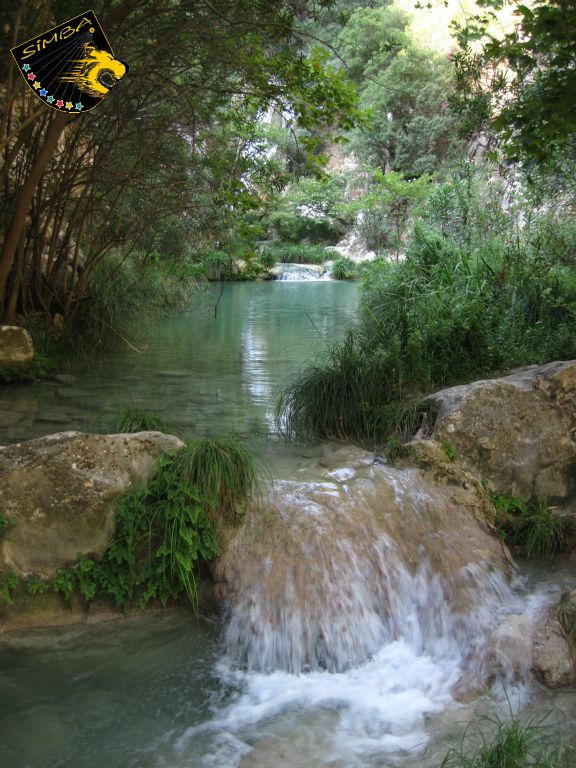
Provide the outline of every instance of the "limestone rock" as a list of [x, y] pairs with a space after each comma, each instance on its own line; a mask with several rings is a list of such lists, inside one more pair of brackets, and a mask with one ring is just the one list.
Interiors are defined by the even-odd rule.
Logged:
[[560, 501], [573, 497], [576, 490], [576, 361], [550, 363], [519, 370], [506, 377], [478, 381], [440, 391], [423, 401], [437, 413], [432, 435], [436, 441], [452, 448], [457, 462], [480, 479], [487, 481], [492, 490], [527, 500], [535, 496], [544, 496], [549, 500]]
[[537, 678], [550, 688], [557, 688], [576, 684], [576, 667], [571, 650], [568, 644], [558, 617], [557, 609], [553, 609], [550, 613], [544, 627], [536, 633], [534, 640], [533, 661], [533, 670]]
[[21, 327], [2, 325], [0, 328], [0, 366], [11, 367], [24, 367], [32, 362], [34, 355], [34, 351], [32, 339], [28, 331]]
[[73, 432], [64, 432], [5, 447], [0, 453], [0, 512], [11, 520], [12, 525], [0, 542], [0, 569], [13, 570], [22, 575], [29, 574], [51, 577], [61, 568], [76, 562], [83, 556], [101, 557], [111, 542], [114, 531], [114, 506], [119, 497], [136, 487], [144, 485], [152, 475], [155, 459], [163, 452], [180, 448], [183, 444], [175, 437], [156, 432], [143, 432], [135, 434], [95, 435]]

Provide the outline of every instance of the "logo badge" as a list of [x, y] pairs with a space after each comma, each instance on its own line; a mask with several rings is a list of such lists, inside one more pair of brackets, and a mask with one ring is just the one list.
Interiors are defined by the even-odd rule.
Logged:
[[39, 99], [54, 109], [71, 113], [87, 112], [98, 105], [109, 93], [112, 87], [127, 74], [128, 68], [126, 64], [116, 59], [94, 12], [90, 10], [11, 49], [21, 73], [30, 88]]

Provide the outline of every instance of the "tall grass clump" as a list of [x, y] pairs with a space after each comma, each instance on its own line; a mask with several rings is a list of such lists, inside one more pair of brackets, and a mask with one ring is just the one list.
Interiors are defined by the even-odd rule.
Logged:
[[175, 455], [173, 469], [181, 480], [187, 485], [201, 488], [209, 517], [228, 523], [237, 523], [258, 491], [259, 485], [259, 475], [254, 460], [248, 451], [234, 439], [224, 437], [215, 439], [201, 439], [191, 438], [186, 441], [186, 446]]
[[164, 420], [147, 410], [135, 408], [127, 408], [122, 413], [116, 425], [116, 431], [119, 433], [134, 433], [142, 431], [157, 431], [165, 433], [169, 433], [168, 426]]
[[142, 608], [152, 599], [158, 600], [162, 605], [185, 596], [196, 608], [198, 577], [201, 568], [218, 554], [218, 531], [220, 527], [238, 523], [257, 490], [257, 473], [252, 457], [237, 443], [227, 437], [216, 440], [188, 440], [183, 449], [160, 457], [157, 473], [146, 488], [135, 490], [121, 499], [116, 508], [116, 531], [114, 540], [101, 562], [86, 557], [75, 567], [60, 571], [53, 580], [51, 587], [69, 599], [76, 588], [89, 601], [98, 596], [107, 597], [117, 606], [126, 610], [135, 604]]
[[332, 274], [335, 280], [351, 280], [358, 277], [359, 271], [357, 264], [348, 258], [340, 258], [335, 261], [332, 268]]
[[[439, 387], [505, 371], [517, 366], [576, 357], [576, 265], [563, 254], [550, 251], [549, 240], [540, 236], [542, 223], [535, 218], [519, 230], [511, 214], [507, 218], [498, 207], [490, 216], [470, 190], [456, 181], [441, 194], [436, 188], [430, 214], [415, 225], [403, 262], [376, 260], [362, 273], [360, 322], [343, 343], [332, 347], [327, 354], [304, 369], [282, 396], [279, 408], [287, 430], [297, 436], [346, 437], [362, 441], [375, 438], [385, 442], [386, 418], [378, 423], [374, 416], [385, 407], [421, 397]], [[441, 217], [434, 206], [442, 205]]]
[[570, 768], [576, 755], [571, 747], [564, 747], [558, 732], [544, 722], [545, 718], [533, 718], [523, 722], [513, 717], [512, 722], [489, 721], [491, 736], [470, 732], [466, 733], [458, 747], [450, 750], [441, 764], [442, 768]]
[[330, 253], [323, 245], [304, 244], [269, 243], [263, 250], [260, 257], [269, 265], [276, 263], [321, 264], [330, 258]]
[[528, 503], [517, 498], [498, 493], [490, 495], [496, 511], [496, 522], [508, 544], [520, 548], [527, 558], [550, 557], [564, 550], [575, 531], [571, 520], [554, 514], [544, 498], [538, 498]]

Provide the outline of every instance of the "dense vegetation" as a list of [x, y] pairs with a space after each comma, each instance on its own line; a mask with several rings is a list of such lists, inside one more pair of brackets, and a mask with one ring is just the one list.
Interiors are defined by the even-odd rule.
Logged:
[[[419, 45], [404, 9], [383, 2], [374, 7], [355, 7], [338, 37], [345, 66], [358, 85], [362, 105], [370, 106], [369, 119], [353, 130], [351, 145], [365, 163], [348, 181], [353, 193], [334, 208], [356, 216], [356, 227], [378, 256], [362, 274], [362, 304], [359, 322], [343, 344], [331, 348], [325, 357], [310, 364], [283, 394], [278, 408], [284, 430], [292, 436], [345, 438], [383, 445], [390, 436], [408, 436], [419, 421], [418, 402], [422, 395], [441, 386], [507, 370], [515, 366], [576, 357], [576, 228], [574, 187], [569, 178], [573, 163], [576, 94], [569, 59], [573, 46], [562, 24], [561, 4], [536, 4], [533, 10], [517, 7], [518, 27], [499, 37], [493, 25], [497, 3], [483, 3], [489, 10], [457, 22], [449, 56], [437, 57]], [[540, 92], [551, 118], [547, 121], [542, 107], [529, 108]], [[556, 109], [553, 94], [564, 100]]]

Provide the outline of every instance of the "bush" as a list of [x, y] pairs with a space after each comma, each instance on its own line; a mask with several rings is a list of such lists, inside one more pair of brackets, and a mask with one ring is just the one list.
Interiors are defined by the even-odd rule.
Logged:
[[340, 258], [334, 262], [332, 269], [332, 274], [335, 280], [350, 280], [358, 277], [358, 265], [349, 258]]
[[72, 351], [76, 355], [81, 344], [90, 349], [106, 348], [123, 341], [127, 342], [126, 336], [131, 335], [136, 320], [141, 324], [142, 316], [154, 316], [174, 307], [187, 305], [196, 289], [199, 276], [197, 267], [186, 263], [168, 265], [157, 259], [152, 258], [142, 264], [137, 256], [126, 258], [113, 254], [98, 266], [91, 280], [89, 293], [80, 304], [70, 332]]
[[40, 353], [35, 353], [34, 357], [30, 364], [26, 366], [0, 366], [0, 384], [6, 384], [23, 383], [33, 381], [37, 381], [46, 377], [53, 371], [56, 366], [56, 362], [49, 357]]
[[490, 218], [485, 212], [471, 223], [459, 196], [455, 194], [461, 214], [453, 215], [450, 233], [423, 222], [416, 225], [403, 262], [376, 260], [366, 267], [362, 279], [362, 311], [360, 327], [350, 332], [348, 339], [299, 375], [282, 399], [280, 406], [286, 408], [286, 424], [295, 434], [342, 437], [358, 440], [387, 439], [377, 425], [376, 413], [385, 406], [418, 397], [437, 388], [524, 365], [576, 357], [576, 270], [573, 265], [558, 262], [554, 254], [534, 245], [532, 229], [526, 228], [521, 238], [509, 220], [504, 233], [501, 215], [492, 217], [495, 231], [490, 231]]
[[496, 522], [506, 540], [510, 545], [520, 547], [528, 558], [537, 557], [550, 557], [564, 549], [573, 527], [571, 522], [553, 514], [545, 499], [538, 498], [528, 504], [517, 498], [508, 497], [503, 494], [492, 494], [492, 498], [496, 511]]
[[321, 264], [330, 258], [330, 252], [326, 250], [323, 246], [303, 244], [300, 245], [273, 243], [266, 246], [262, 253], [260, 258], [273, 263]]

